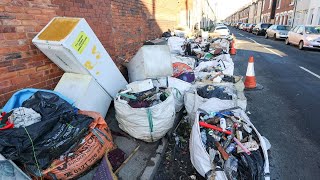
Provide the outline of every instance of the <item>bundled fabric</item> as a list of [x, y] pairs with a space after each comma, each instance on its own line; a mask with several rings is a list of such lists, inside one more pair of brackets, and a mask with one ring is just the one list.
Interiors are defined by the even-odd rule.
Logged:
[[56, 159], [51, 163], [50, 167], [42, 172], [47, 179], [71, 179], [76, 177], [80, 175], [89, 169], [100, 160], [104, 156], [106, 152], [110, 151], [114, 146], [112, 138], [111, 132], [102, 116], [98, 112], [84, 111], [79, 111], [79, 114], [85, 115], [90, 117], [95, 120], [89, 125], [90, 132], [83, 138], [81, 143], [72, 151], [68, 154], [64, 156]]
[[122, 99], [123, 95], [124, 94], [118, 93], [122, 96], [115, 98], [114, 103], [116, 114], [116, 118], [119, 123], [119, 127], [133, 137], [148, 142], [153, 142], [158, 140], [164, 136], [172, 127], [174, 122], [175, 116], [175, 108], [174, 97], [170, 88], [165, 90], [167, 96], [165, 100], [156, 104], [156, 105], [146, 107], [138, 108], [134, 108], [128, 104], [128, 102]]
[[[271, 147], [267, 139], [260, 135], [243, 110], [239, 109], [235, 109], [228, 111], [220, 111], [223, 106], [219, 107], [211, 106], [215, 102], [211, 100], [201, 106], [199, 111], [197, 113], [194, 125], [193, 124], [190, 140], [190, 150], [191, 162], [200, 175], [207, 178], [207, 179], [212, 178], [219, 180], [242, 179], [252, 179], [256, 180], [263, 179], [270, 179], [269, 174], [269, 163], [267, 150]], [[255, 142], [257, 147], [246, 146], [243, 142], [245, 141], [250, 141]], [[243, 128], [241, 136], [236, 129], [240, 127]], [[248, 150], [248, 152], [238, 151], [242, 149], [241, 145]], [[222, 119], [227, 124], [224, 128], [221, 123]], [[235, 122], [238, 126], [232, 126]], [[242, 137], [242, 141], [237, 139]], [[209, 125], [208, 127], [204, 127], [204, 125]], [[251, 136], [253, 140], [249, 140]], [[214, 113], [207, 113], [209, 112], [216, 112]]]
[[[237, 90], [234, 85], [227, 84], [225, 85], [204, 85], [206, 86], [200, 85], [195, 85], [192, 87], [187, 91], [186, 92], [184, 96], [184, 102], [186, 110], [188, 114], [188, 118], [190, 122], [192, 125], [195, 118], [195, 116], [196, 112], [201, 105], [206, 102], [210, 99], [215, 99], [217, 103], [213, 104], [214, 107], [227, 106], [227, 108], [238, 107], [238, 106], [245, 110], [247, 105], [247, 101], [245, 96], [244, 95], [243, 91], [237, 91]], [[209, 93], [207, 92], [208, 86], [209, 88]], [[210, 91], [210, 89], [215, 89], [212, 91]], [[208, 95], [210, 93], [212, 94]]]
[[82, 138], [88, 134], [88, 128], [94, 119], [83, 114], [77, 114], [71, 104], [61, 98], [57, 95], [49, 92], [37, 91], [27, 100], [21, 105], [27, 108], [31, 108], [42, 116], [41, 121], [29, 126], [5, 130], [6, 131], [0, 131], [0, 136], [2, 141], [0, 141], [0, 150], [4, 157], [11, 160], [14, 160], [22, 164], [26, 167], [26, 171], [36, 176], [42, 176], [41, 171], [49, 166], [53, 160], [58, 158], [65, 153], [69, 152], [79, 144]]
[[33, 124], [41, 121], [41, 115], [33, 110], [33, 109], [23, 107], [19, 107], [19, 108], [14, 109], [9, 118], [13, 123], [14, 124], [14, 128], [24, 127], [29, 126]]

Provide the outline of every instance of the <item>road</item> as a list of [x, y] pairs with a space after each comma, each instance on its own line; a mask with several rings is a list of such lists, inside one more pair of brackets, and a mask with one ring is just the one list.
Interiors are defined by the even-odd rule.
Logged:
[[320, 51], [310, 50], [300, 51], [297, 47], [284, 45], [284, 41], [275, 41], [271, 39], [266, 39], [262, 36], [256, 36], [243, 31], [237, 30], [230, 28], [232, 32], [236, 36], [237, 40], [236, 46], [237, 50], [237, 55], [233, 57], [235, 65], [235, 74], [245, 75], [249, 56], [253, 56], [255, 60], [255, 70], [257, 82], [265, 87], [263, 90], [245, 92], [248, 99], [248, 109], [251, 113], [250, 118], [262, 134], [268, 138], [272, 146], [270, 153], [270, 157], [271, 179], [291, 180], [302, 179], [308, 179], [312, 180], [320, 177], [320, 76]]

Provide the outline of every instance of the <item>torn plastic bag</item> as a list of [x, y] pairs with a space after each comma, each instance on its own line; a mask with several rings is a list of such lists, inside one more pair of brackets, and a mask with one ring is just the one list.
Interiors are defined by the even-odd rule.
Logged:
[[114, 147], [111, 132], [102, 116], [98, 112], [84, 111], [79, 111], [79, 114], [86, 115], [90, 117], [94, 118], [94, 120], [90, 125], [90, 132], [83, 138], [81, 142], [78, 146], [74, 148], [75, 150], [70, 152], [66, 155], [56, 159], [52, 162], [48, 169], [47, 169], [42, 172], [47, 179], [70, 179], [75, 178], [85, 172], [89, 169], [95, 164], [109, 151]]
[[40, 89], [26, 88], [28, 89], [23, 89], [18, 91], [14, 93], [10, 99], [9, 99], [5, 105], [2, 110], [4, 112], [9, 112], [13, 109], [16, 108], [21, 107], [23, 102], [30, 98], [35, 92], [40, 91], [53, 93], [57, 95], [66, 101], [71, 104], [74, 104], [74, 101], [57, 92], [48, 90]]
[[57, 95], [49, 92], [38, 91], [36, 93], [23, 103], [23, 107], [35, 109], [34, 110], [42, 116], [41, 121], [32, 125], [22, 128], [18, 128], [0, 131], [0, 136], [2, 140], [0, 143], [0, 150], [4, 157], [11, 160], [14, 160], [22, 164], [26, 167], [26, 171], [36, 176], [41, 176], [41, 170], [47, 168], [53, 160], [58, 158], [63, 154], [69, 151], [76, 146], [79, 142], [88, 132], [88, 128], [93, 119], [87, 116], [75, 113], [74, 109], [71, 104], [61, 98]]
[[[217, 107], [212, 105], [215, 101], [214, 99], [210, 99], [208, 102], [200, 106], [201, 111], [197, 111], [195, 121], [192, 128], [190, 139], [190, 143], [189, 145], [191, 162], [197, 171], [201, 176], [205, 177], [212, 172], [212, 166], [209, 155], [202, 141], [199, 123], [199, 116], [202, 111], [209, 112], [217, 112], [223, 110], [226, 106]], [[268, 151], [266, 144], [265, 137], [261, 136], [248, 117], [244, 111], [240, 109], [231, 110], [237, 117], [241, 117], [242, 120], [252, 128], [254, 132], [257, 136], [260, 142], [260, 148], [259, 152], [262, 153], [262, 156], [259, 156], [258, 152], [252, 152], [252, 155], [250, 155], [250, 158], [246, 157], [245, 156], [241, 163], [238, 158], [238, 171], [245, 172], [240, 169], [245, 167], [248, 172], [252, 172], [249, 175], [243, 174], [242, 177], [251, 177], [252, 174], [255, 178], [259, 176], [258, 174], [263, 175], [263, 179], [268, 180], [270, 179], [269, 163], [267, 149]], [[227, 180], [227, 177], [224, 171], [217, 171], [215, 178], [219, 180]], [[248, 160], [252, 163], [250, 165], [246, 165], [243, 163], [248, 161]], [[260, 172], [259, 167], [263, 167]], [[220, 173], [225, 174], [222, 177]], [[243, 178], [246, 179], [251, 179], [249, 178]]]
[[172, 88], [172, 92], [174, 97], [175, 107], [175, 111], [178, 112], [184, 107], [184, 93], [190, 89], [192, 85], [189, 83], [173, 77], [168, 77], [166, 78], [160, 78], [153, 80], [153, 82], [154, 86], [159, 87], [167, 87]]
[[166, 100], [156, 105], [152, 106], [148, 108], [132, 108], [127, 102], [123, 100], [118, 97], [114, 99], [114, 103], [116, 114], [116, 118], [119, 123], [119, 127], [133, 137], [147, 142], [154, 142], [158, 140], [164, 136], [172, 127], [174, 122], [175, 116], [175, 107], [174, 98], [171, 88], [166, 89], [169, 96], [166, 99]]
[[210, 105], [214, 108], [226, 107], [225, 109], [229, 108], [238, 107], [243, 108], [241, 109], [245, 110], [247, 105], [247, 100], [245, 96], [243, 91], [237, 91], [234, 85], [230, 84], [225, 84], [227, 85], [216, 85], [216, 87], [222, 87], [226, 89], [232, 97], [232, 100], [225, 100], [214, 97], [209, 99], [201, 97], [197, 92], [197, 88], [202, 87], [204, 87], [200, 85], [200, 86], [196, 85], [192, 86], [188, 91], [187, 90], [184, 96], [184, 102], [186, 110], [188, 114], [188, 118], [191, 125], [192, 125], [195, 118], [196, 111], [197, 111], [199, 107], [210, 99], [215, 99], [215, 102]]

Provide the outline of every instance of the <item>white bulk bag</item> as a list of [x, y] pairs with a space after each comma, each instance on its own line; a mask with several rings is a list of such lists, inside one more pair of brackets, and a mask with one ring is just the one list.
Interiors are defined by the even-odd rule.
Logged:
[[183, 54], [184, 52], [182, 48], [182, 47], [184, 44], [185, 40], [184, 38], [176, 37], [170, 37], [168, 40], [168, 45], [170, 49], [170, 52], [173, 54]]
[[186, 64], [192, 68], [193, 70], [195, 67], [195, 59], [191, 57], [185, 57], [177, 55], [172, 55], [172, 63], [180, 62]]
[[[191, 162], [199, 174], [205, 177], [205, 174], [209, 172], [211, 169], [210, 157], [204, 146], [202, 142], [199, 124], [199, 112], [197, 112], [194, 125], [193, 125], [191, 133], [189, 145]], [[232, 111], [236, 116], [240, 116], [247, 124], [251, 128], [255, 131], [259, 139], [261, 148], [263, 153], [264, 161], [264, 174], [267, 175], [270, 173], [269, 168], [269, 163], [267, 150], [270, 149], [271, 146], [267, 139], [260, 134], [251, 122], [249, 118], [244, 111], [240, 109], [232, 110]], [[222, 110], [227, 107], [215, 107], [215, 99], [210, 100], [201, 106], [200, 109], [209, 112], [216, 112]], [[224, 172], [225, 171], [217, 171], [215, 179], [218, 180], [228, 180]], [[271, 177], [265, 176], [265, 180], [269, 180]]]
[[172, 127], [175, 119], [175, 107], [173, 94], [170, 89], [170, 94], [165, 101], [161, 103], [148, 108], [133, 108], [128, 104], [124, 101], [117, 98], [114, 99], [114, 104], [116, 113], [115, 115], [121, 129], [126, 132], [133, 137], [147, 142], [153, 142], [158, 140], [164, 136]]
[[189, 90], [191, 88], [192, 84], [181, 80], [177, 78], [171, 77], [165, 77], [167, 78], [163, 78], [155, 79], [153, 81], [153, 85], [157, 87], [168, 87], [172, 88], [172, 93], [174, 97], [175, 105], [175, 111], [178, 112], [183, 108], [184, 104], [184, 96], [185, 92]]
[[[195, 118], [196, 111], [197, 111], [200, 106], [209, 100], [198, 95], [197, 91], [197, 87], [198, 88], [203, 86], [199, 86], [195, 85], [187, 91], [186, 92], [184, 96], [184, 102], [186, 110], [188, 114], [188, 119], [190, 124], [192, 125]], [[213, 105], [212, 103], [213, 108], [225, 107], [228, 108], [239, 107], [245, 110], [247, 105], [247, 100], [243, 92], [244, 91], [236, 91], [235, 87], [232, 85], [225, 85], [223, 86], [218, 86], [221, 87], [225, 87], [230, 90], [231, 90], [235, 93], [231, 95], [233, 96], [232, 100], [224, 100], [216, 98], [209, 98], [211, 99], [215, 99], [215, 103]]]
[[218, 49], [216, 48], [221, 48], [225, 51], [228, 52], [230, 47], [230, 42], [228, 40], [224, 39], [219, 39], [217, 40], [216, 40], [212, 43], [211, 43], [210, 47], [213, 48]]

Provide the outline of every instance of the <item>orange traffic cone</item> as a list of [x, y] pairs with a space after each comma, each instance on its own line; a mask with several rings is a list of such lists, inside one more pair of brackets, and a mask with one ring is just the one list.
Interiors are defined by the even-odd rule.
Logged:
[[244, 84], [246, 89], [253, 89], [257, 87], [256, 78], [255, 79], [254, 64], [254, 59], [252, 55], [249, 59], [246, 75], [246, 76]]
[[229, 54], [230, 52], [230, 55], [236, 55], [236, 49], [234, 47], [234, 40], [231, 41], [231, 46], [230, 50]]

